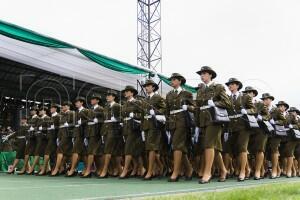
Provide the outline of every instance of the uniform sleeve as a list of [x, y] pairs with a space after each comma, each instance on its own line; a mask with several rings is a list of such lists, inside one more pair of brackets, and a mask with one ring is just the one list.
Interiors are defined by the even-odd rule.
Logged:
[[77, 118], [75, 114], [77, 114], [73, 111], [69, 111], [68, 115], [67, 122], [69, 125], [70, 126], [74, 126], [75, 124], [76, 118]]
[[215, 97], [216, 95], [216, 101], [214, 102], [216, 106], [221, 108], [228, 109], [231, 107], [231, 102], [227, 94], [226, 95], [226, 91], [224, 87], [225, 86], [219, 85], [217, 85], [216, 90]]
[[157, 112], [158, 110], [157, 114], [162, 115], [165, 113], [166, 108], [166, 104], [165, 100], [161, 97], [159, 95], [157, 106]]
[[169, 92], [166, 96], [166, 102], [165, 100], [166, 104], [165, 115], [168, 116], [170, 115], [170, 106], [168, 98], [169, 98]]
[[280, 125], [282, 126], [287, 124], [287, 121], [283, 114], [284, 113], [282, 113], [277, 109], [276, 109], [272, 112], [272, 116], [276, 124]]
[[114, 116], [117, 120], [117, 121], [121, 121], [121, 106], [118, 104], [114, 104], [112, 107], [112, 111]]
[[139, 120], [143, 119], [142, 118], [142, 111], [143, 113], [142, 105], [142, 101], [138, 100], [137, 101], [133, 103], [135, 103], [134, 107], [135, 105], [134, 119]]
[[268, 121], [271, 119], [270, 113], [269, 112], [267, 106], [262, 103], [260, 103], [261, 107], [260, 112], [257, 114], [260, 114], [263, 118], [263, 120]]
[[194, 112], [195, 108], [195, 102], [193, 101], [193, 97], [192, 93], [185, 91], [186, 93], [185, 98], [183, 99], [188, 106], [188, 111], [190, 112]]
[[255, 107], [252, 101], [252, 97], [248, 95], [245, 95], [245, 101], [244, 106], [248, 114], [253, 115], [256, 113], [255, 108]]

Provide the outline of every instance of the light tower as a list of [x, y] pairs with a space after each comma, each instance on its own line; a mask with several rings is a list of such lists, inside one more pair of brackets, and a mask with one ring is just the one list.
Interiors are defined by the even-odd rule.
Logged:
[[137, 7], [137, 64], [157, 72], [162, 72], [162, 65], [161, 42], [161, 0], [138, 0]]

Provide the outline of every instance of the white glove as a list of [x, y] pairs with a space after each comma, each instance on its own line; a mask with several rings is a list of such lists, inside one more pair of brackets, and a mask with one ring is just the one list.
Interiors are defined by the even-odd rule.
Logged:
[[4, 142], [8, 140], [8, 136], [3, 136], [2, 138], [2, 142]]
[[242, 114], [246, 115], [247, 113], [246, 109], [241, 109], [241, 114]]
[[120, 123], [120, 126], [123, 127], [123, 123]]
[[201, 128], [197, 127], [195, 129], [194, 140], [196, 144], [198, 142], [199, 132], [200, 134], [200, 129]]
[[56, 142], [57, 146], [59, 146], [59, 142], [60, 143], [58, 138], [57, 137]]
[[225, 132], [227, 133], [224, 133], [224, 140], [225, 142], [228, 141], [229, 133]]
[[86, 138], [84, 138], [84, 145], [87, 146], [88, 146], [88, 139]]
[[155, 115], [155, 112], [152, 108], [149, 112], [151, 116], [152, 114], [152, 116]]
[[164, 123], [166, 122], [166, 119], [164, 115], [157, 115], [155, 116], [158, 121]]
[[96, 123], [98, 123], [98, 119], [96, 118], [95, 117], [93, 121]]
[[53, 123], [50, 127], [50, 129], [55, 129], [54, 125]]
[[263, 119], [261, 115], [258, 115], [257, 118], [258, 121], [262, 121], [262, 119]]
[[145, 141], [145, 135], [144, 131], [141, 132], [142, 140], [143, 141]]
[[289, 127], [291, 129], [293, 129], [294, 128], [292, 124], [290, 124]]
[[104, 143], [104, 136], [101, 136], [101, 141], [103, 145]]
[[81, 125], [81, 119], [79, 119], [78, 122], [79, 125]]
[[42, 132], [42, 126], [41, 126], [38, 128], [40, 132], [41, 130]]
[[213, 100], [208, 100], [208, 105], [212, 107], [215, 107], [215, 102], [214, 104]]
[[72, 142], [74, 146], [75, 138], [72, 138]]
[[273, 126], [275, 123], [274, 119], [271, 119], [270, 122]]
[[168, 140], [168, 144], [170, 144], [171, 140], [171, 133], [168, 131], [166, 131], [166, 133]]
[[117, 121], [115, 117], [113, 116], [112, 115], [111, 120], [112, 122], [116, 122]]
[[64, 127], [68, 127], [69, 126], [67, 122], [65, 122], [64, 125]]
[[132, 118], [134, 117], [134, 113], [132, 111], [130, 114], [129, 112], [129, 117]]
[[33, 129], [32, 125], [29, 129], [30, 131], [34, 131], [34, 127]]
[[182, 105], [182, 109], [185, 111], [187, 111], [188, 107], [187, 105]]

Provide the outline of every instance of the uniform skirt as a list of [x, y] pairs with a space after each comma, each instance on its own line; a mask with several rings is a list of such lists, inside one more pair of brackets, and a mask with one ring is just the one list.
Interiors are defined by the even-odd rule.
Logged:
[[73, 146], [72, 139], [71, 137], [60, 137], [59, 140], [57, 149], [57, 153], [60, 153], [64, 155], [65, 156], [70, 156], [72, 154], [72, 150]]
[[16, 159], [24, 159], [25, 155], [26, 142], [25, 138], [23, 139], [19, 139], [17, 138], [15, 143], [16, 147]]
[[107, 132], [107, 133], [104, 137], [104, 154], [113, 154], [114, 151], [117, 147], [118, 137], [111, 131], [112, 132]]
[[90, 155], [100, 155], [102, 154], [101, 150], [102, 140], [101, 142], [101, 137], [97, 136], [93, 136], [86, 138], [87, 140], [87, 154]]
[[295, 140], [289, 139], [285, 145], [284, 148], [284, 157], [294, 157], [294, 155], [296, 147], [299, 143], [299, 142]]
[[253, 129], [253, 134], [250, 136], [249, 149], [252, 154], [255, 154], [261, 152], [265, 152], [266, 148], [266, 145], [268, 140], [268, 136], [262, 129], [256, 128], [258, 129]]
[[204, 128], [202, 128], [202, 132], [204, 135], [204, 147], [205, 149], [210, 148], [217, 149], [215, 150], [222, 151], [222, 145], [221, 141], [222, 131], [223, 130], [221, 125], [211, 125]]
[[25, 151], [25, 155], [28, 155], [33, 156], [34, 154], [34, 153], [36, 146], [37, 140], [36, 142], [36, 137], [30, 137], [32, 138], [28, 138], [26, 144]]
[[277, 153], [279, 153], [279, 147], [281, 142], [281, 138], [279, 137], [274, 136], [270, 138], [268, 144], [270, 149], [270, 153], [272, 154]]
[[145, 139], [146, 151], [158, 151], [159, 149], [161, 138], [161, 134], [160, 130], [155, 129], [152, 129], [145, 131]]
[[[169, 123], [173, 124], [174, 128], [175, 129], [171, 128], [172, 143], [173, 151], [182, 151], [183, 153], [187, 153], [187, 139], [188, 131], [186, 127], [186, 124], [185, 119], [183, 113], [181, 113], [174, 115], [170, 116], [170, 121]], [[169, 125], [169, 127], [172, 127], [172, 125]]]
[[136, 157], [142, 155], [143, 149], [143, 143], [141, 133], [138, 131], [133, 131], [128, 134], [128, 135], [125, 142], [125, 155], [130, 155], [134, 157]]
[[48, 138], [47, 143], [45, 150], [45, 155], [54, 155], [56, 152], [57, 148], [56, 137], [51, 135], [50, 137], [46, 137]]
[[44, 156], [45, 151], [47, 144], [48, 140], [47, 140], [46, 136], [42, 135], [40, 135], [36, 137], [36, 146], [34, 152], [34, 156]]
[[86, 147], [84, 143], [84, 138], [80, 136], [78, 136], [72, 139], [74, 141], [73, 146], [72, 153], [80, 154], [81, 155], [85, 155], [86, 153]]

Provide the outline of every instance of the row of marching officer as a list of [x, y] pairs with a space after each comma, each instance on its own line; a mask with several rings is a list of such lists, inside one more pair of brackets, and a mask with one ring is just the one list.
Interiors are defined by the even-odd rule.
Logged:
[[[197, 72], [200, 76], [202, 82], [198, 88], [196, 98], [183, 87], [186, 81], [182, 75], [175, 73], [169, 78], [172, 88], [164, 100], [157, 92], [160, 86], [151, 80], [147, 80], [143, 86], [146, 92], [146, 97], [138, 97], [138, 92], [133, 86], [126, 86], [121, 92], [124, 98], [121, 104], [117, 103], [119, 99], [118, 92], [109, 89], [106, 94], [106, 102], [104, 107], [100, 106], [101, 98], [98, 94], [90, 97], [91, 106], [87, 108], [86, 99], [81, 97], [76, 98], [74, 102], [76, 109], [72, 110], [73, 102], [63, 102], [61, 106], [55, 104], [51, 105], [49, 117], [46, 107], [32, 107], [29, 121], [24, 116], [20, 130], [3, 139], [16, 138], [18, 143], [17, 158], [14, 164], [15, 167], [19, 159], [24, 159], [24, 167], [18, 174], [33, 174], [37, 168], [37, 175], [44, 175], [57, 176], [64, 173], [67, 178], [77, 175], [78, 162], [83, 160], [84, 166], [80, 175], [84, 178], [91, 177], [92, 173], [99, 178], [106, 178], [110, 176], [117, 176], [121, 179], [138, 176], [146, 180], [151, 180], [155, 177], [162, 177], [170, 174], [168, 182], [177, 182], [182, 175], [187, 180], [191, 180], [193, 176], [199, 177], [201, 184], [209, 183], [214, 176], [218, 176], [218, 181], [223, 182], [229, 177], [236, 176], [238, 181], [244, 181], [252, 175], [256, 181], [265, 177], [269, 171], [270, 178], [276, 178], [283, 174], [290, 178], [299, 173], [300, 157], [299, 110], [288, 105], [285, 101], [280, 101], [273, 107], [274, 97], [268, 93], [263, 93], [260, 102], [253, 99], [259, 94], [255, 88], [248, 86], [241, 92], [243, 86], [242, 82], [235, 78], [230, 78], [226, 84], [231, 94], [227, 95], [224, 86], [213, 81], [218, 75], [211, 67], [204, 66]], [[43, 165], [38, 167], [40, 156], [44, 160]], [[29, 162], [29, 156], [34, 156], [33, 164]]]

